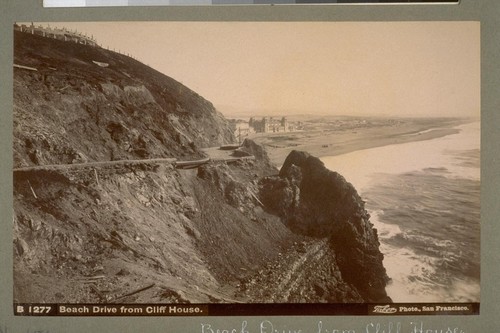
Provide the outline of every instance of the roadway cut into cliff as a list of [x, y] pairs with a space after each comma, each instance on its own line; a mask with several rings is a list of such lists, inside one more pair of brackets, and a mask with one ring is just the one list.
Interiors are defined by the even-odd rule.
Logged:
[[[333, 303], [379, 301], [388, 301], [384, 290], [386, 277], [376, 235], [353, 188], [342, 177], [332, 184], [329, 173], [322, 175], [315, 158], [307, 157], [313, 165], [309, 171], [299, 172], [304, 153], [293, 153], [279, 174], [264, 160], [237, 160], [212, 162], [192, 169], [176, 169], [173, 164], [162, 161], [82, 165], [53, 168], [19, 170], [14, 173], [14, 190], [15, 299], [19, 302], [160, 302], [168, 303], [259, 302], [328, 302]], [[313, 190], [307, 189], [310, 175], [322, 184]], [[267, 175], [258, 175], [263, 172], [268, 164]], [[137, 294], [129, 293], [146, 288]]]
[[15, 31], [14, 75], [13, 196], [14, 295], [15, 302], [44, 303], [138, 303], [359, 302], [387, 300], [384, 289], [386, 279], [376, 233], [370, 224], [362, 202], [352, 186], [339, 175], [326, 170], [320, 161], [304, 153], [292, 152], [280, 172], [272, 167], [263, 148], [247, 140], [230, 158], [214, 159], [180, 169], [178, 161], [206, 158], [203, 148], [224, 145], [235, 140], [226, 119], [207, 101], [187, 87], [131, 58], [96, 47], [74, 44]]
[[[243, 189], [237, 175], [247, 174], [251, 178], [253, 160], [229, 166], [224, 163], [207, 165], [196, 169], [175, 169], [172, 165], [159, 163], [113, 164], [89, 168], [71, 167], [48, 170], [23, 170], [14, 173], [14, 189], [15, 300], [21, 302], [140, 302], [190, 303], [235, 302], [241, 299], [237, 292], [241, 281], [267, 263], [278, 260], [278, 254], [283, 252], [300, 239], [284, 226], [278, 217], [265, 213], [258, 205], [253, 189]], [[133, 296], [126, 296], [129, 292], [153, 286]], [[212, 171], [222, 177], [218, 180], [207, 177]]]

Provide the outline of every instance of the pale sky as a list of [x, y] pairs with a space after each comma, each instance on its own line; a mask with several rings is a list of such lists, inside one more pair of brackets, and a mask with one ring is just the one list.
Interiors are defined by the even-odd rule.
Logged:
[[74, 29], [94, 36], [100, 44], [132, 55], [141, 61], [184, 84], [210, 101], [221, 111], [247, 111], [249, 116], [259, 110], [271, 110], [283, 113], [318, 113], [336, 115], [456, 116], [480, 116], [480, 27], [478, 22], [235, 22], [111, 22], [59, 23], [49, 25]]

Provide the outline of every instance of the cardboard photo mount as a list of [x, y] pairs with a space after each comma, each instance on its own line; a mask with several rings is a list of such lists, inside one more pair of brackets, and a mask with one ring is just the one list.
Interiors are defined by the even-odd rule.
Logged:
[[[134, 20], [145, 21], [385, 21], [470, 21], [479, 22], [481, 27], [481, 121], [482, 125], [481, 160], [482, 177], [481, 218], [481, 314], [471, 316], [434, 314], [421, 316], [403, 315], [395, 316], [387, 313], [375, 314], [371, 316], [329, 315], [319, 310], [308, 309], [302, 313], [286, 314], [274, 313], [254, 315], [188, 316], [169, 317], [157, 316], [142, 317], [138, 316], [116, 317], [108, 315], [89, 317], [70, 316], [66, 317], [26, 316], [14, 316], [16, 309], [12, 300], [12, 259], [13, 255], [12, 236], [12, 147], [11, 143], [12, 123], [12, 75], [7, 75], [6, 84], [2, 85], [1, 96], [4, 103], [2, 130], [2, 152], [5, 157], [1, 162], [3, 187], [1, 193], [2, 220], [1, 269], [2, 283], [0, 311], [0, 332], [23, 331], [37, 332], [94, 331], [111, 332], [115, 331], [186, 332], [303, 332], [457, 332], [491, 331], [495, 330], [496, 290], [497, 243], [498, 227], [494, 225], [498, 208], [496, 204], [498, 173], [495, 159], [496, 125], [499, 121], [494, 107], [499, 104], [494, 89], [499, 79], [495, 55], [498, 50], [494, 37], [498, 28], [497, 22], [498, 5], [491, 1], [463, 1], [458, 5], [434, 5], [365, 7], [361, 5], [349, 7], [319, 6], [261, 6], [215, 7], [199, 6], [187, 7], [89, 8], [67, 9], [44, 9], [38, 1], [24, 1], [8, 6], [2, 26], [3, 46], [1, 53], [2, 68], [5, 73], [12, 73], [12, 26], [14, 22], [101, 21], [115, 20], [120, 21]], [[39, 311], [45, 311], [44, 304], [32, 304]]]

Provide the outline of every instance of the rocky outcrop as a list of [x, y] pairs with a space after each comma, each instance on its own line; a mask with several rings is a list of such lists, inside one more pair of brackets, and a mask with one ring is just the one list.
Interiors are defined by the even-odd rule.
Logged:
[[382, 263], [383, 256], [379, 249], [379, 244], [377, 232], [369, 221], [369, 216], [364, 207], [364, 203], [357, 193], [354, 187], [339, 174], [328, 170], [319, 159], [304, 152], [292, 151], [285, 161], [278, 176], [265, 178], [261, 182], [260, 198], [269, 211], [281, 216], [289, 228], [299, 233], [314, 237], [328, 237], [337, 258], [337, 262], [344, 281], [354, 286], [366, 301], [389, 301], [384, 288], [388, 279]]
[[[292, 152], [278, 174], [261, 146], [248, 139], [239, 147], [236, 156], [255, 156], [250, 159], [211, 162], [196, 169], [178, 169], [167, 159], [153, 159], [157, 157], [196, 159], [203, 155], [199, 148], [231, 143], [234, 138], [227, 121], [209, 102], [178, 82], [128, 57], [96, 47], [76, 44], [15, 32], [14, 62], [37, 70], [14, 68], [14, 187], [13, 191], [14, 297], [17, 302], [140, 302], [144, 303], [277, 302], [355, 302], [388, 300], [384, 290], [386, 278], [376, 232], [355, 189], [341, 176], [324, 168], [319, 160], [304, 153]], [[148, 290], [128, 297], [131, 290]], [[19, 168], [39, 165], [44, 168]]]
[[235, 156], [239, 155], [243, 156], [247, 155], [255, 157], [255, 163], [257, 167], [255, 170], [258, 171], [258, 176], [266, 176], [276, 174], [278, 170], [276, 168], [271, 161], [266, 151], [263, 146], [250, 139], [245, 139], [239, 148], [232, 154]]

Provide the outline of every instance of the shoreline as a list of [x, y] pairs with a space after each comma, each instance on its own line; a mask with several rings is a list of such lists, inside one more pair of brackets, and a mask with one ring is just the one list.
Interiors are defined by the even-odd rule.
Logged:
[[256, 135], [251, 139], [264, 146], [267, 153], [272, 163], [277, 167], [281, 166], [288, 155], [293, 150], [304, 151], [318, 158], [329, 156], [337, 156], [355, 151], [411, 142], [430, 140], [450, 135], [456, 134], [461, 131], [455, 127], [472, 122], [470, 121], [460, 121], [462, 122], [441, 123], [432, 125], [428, 125], [416, 123], [406, 123], [396, 126], [386, 126], [362, 128], [351, 130], [337, 130], [276, 133]]

